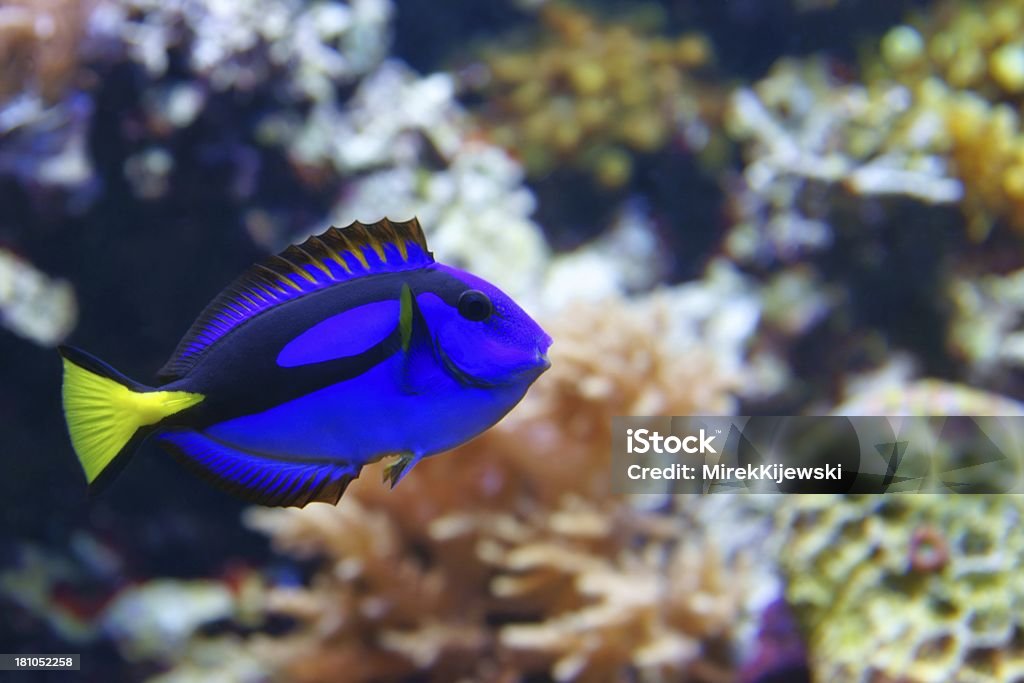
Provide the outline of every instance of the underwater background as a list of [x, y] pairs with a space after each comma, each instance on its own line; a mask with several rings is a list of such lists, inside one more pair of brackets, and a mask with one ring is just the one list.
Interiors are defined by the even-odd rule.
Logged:
[[[632, 497], [612, 494], [608, 470], [613, 415], [1024, 414], [1024, 0], [667, 0], [660, 2], [349, 0], [0, 0], [0, 653], [81, 653], [81, 672], [0, 673], [4, 681], [673, 681], [759, 683], [798, 681], [1024, 682], [1024, 500], [1006, 493], [1021, 472], [1001, 470], [974, 495]], [[392, 492], [371, 467], [337, 505], [282, 510], [250, 507], [208, 487], [150, 446], [107, 490], [90, 500], [61, 416], [59, 342], [99, 353], [130, 377], [152, 378], [206, 302], [253, 261], [333, 225], [416, 215], [437, 258], [496, 282], [542, 322], [553, 337], [552, 368], [503, 422], [466, 446], [422, 464]]]

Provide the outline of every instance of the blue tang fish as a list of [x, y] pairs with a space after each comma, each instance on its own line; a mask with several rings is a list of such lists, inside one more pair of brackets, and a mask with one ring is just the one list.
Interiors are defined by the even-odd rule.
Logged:
[[303, 506], [315, 500], [335, 504], [363, 466], [392, 454], [398, 457], [384, 472], [393, 487], [421, 458], [457, 447], [496, 423], [522, 399], [531, 384], [550, 366], [545, 354], [552, 340], [511, 298], [481, 278], [434, 261], [418, 221], [382, 221], [331, 229], [252, 266], [206, 307], [158, 375], [165, 381], [157, 388], [140, 385], [84, 351], [63, 346], [63, 407], [72, 443], [91, 488], [110, 478], [145, 439], [151, 439], [200, 476], [245, 499], [268, 506]]

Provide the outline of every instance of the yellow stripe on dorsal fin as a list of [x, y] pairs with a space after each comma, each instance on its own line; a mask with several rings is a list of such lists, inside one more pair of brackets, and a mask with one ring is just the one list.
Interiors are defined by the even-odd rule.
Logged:
[[206, 350], [235, 328], [263, 312], [316, 291], [355, 280], [364, 276], [426, 267], [434, 262], [418, 220], [394, 221], [385, 218], [366, 225], [357, 221], [344, 228], [333, 227], [252, 266], [223, 291], [200, 315], [159, 374], [165, 378], [182, 377], [191, 369]]

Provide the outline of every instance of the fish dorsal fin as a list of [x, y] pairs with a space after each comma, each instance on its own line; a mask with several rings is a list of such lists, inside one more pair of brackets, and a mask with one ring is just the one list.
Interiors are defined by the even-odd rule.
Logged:
[[216, 297], [204, 310], [181, 341], [171, 358], [159, 372], [160, 378], [171, 379], [184, 376], [212, 345], [231, 331], [269, 309], [320, 290], [369, 275], [421, 268], [434, 262], [418, 220], [394, 221], [385, 219], [367, 225], [357, 221], [343, 228], [332, 227], [323, 233], [254, 264]]

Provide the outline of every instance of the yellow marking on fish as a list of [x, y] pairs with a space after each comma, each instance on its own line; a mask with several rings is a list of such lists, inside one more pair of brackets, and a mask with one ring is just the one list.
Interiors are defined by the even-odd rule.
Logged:
[[[275, 289], [281, 294], [287, 295], [288, 291], [282, 286], [280, 281], [283, 280], [289, 285], [297, 291], [302, 292], [300, 287], [286, 277], [276, 271], [261, 263], [257, 263], [254, 268], [267, 272], [271, 277], [265, 279], [265, 284]], [[272, 295], [272, 292], [266, 292]]]
[[394, 243], [400, 254], [401, 259], [403, 262], [408, 261], [408, 253], [407, 244], [404, 240], [400, 239], [396, 239]]
[[[304, 278], [312, 284], [317, 284], [317, 280], [310, 274], [299, 264], [284, 258], [278, 254], [273, 257], [286, 265], [288, 269]], [[301, 291], [299, 287], [290, 281], [286, 274], [282, 274], [282, 277], [288, 281]]]
[[334, 279], [329, 269], [324, 265], [318, 259], [308, 252], [300, 245], [295, 245], [294, 248], [308, 258], [310, 263], [316, 267], [329, 278], [333, 280]]
[[369, 265], [367, 260], [360, 247], [353, 244], [345, 233], [345, 231], [339, 231], [339, 235], [345, 244], [345, 251], [353, 256], [360, 263], [364, 270], [369, 270]]
[[199, 403], [206, 397], [202, 394], [178, 391], [163, 391], [141, 392], [135, 391], [114, 380], [77, 365], [64, 357], [63, 405], [72, 444], [89, 482], [93, 482], [128, 443], [141, 427], [155, 424], [165, 418]]
[[382, 219], [387, 228], [388, 238], [385, 242], [394, 245], [400, 256], [400, 260], [404, 262], [408, 260], [408, 253], [406, 243], [399, 233], [394, 223], [387, 219]]
[[413, 298], [411, 289], [407, 283], [403, 283], [400, 294], [400, 310], [399, 327], [402, 350], [407, 352], [410, 346], [412, 334], [413, 312]]
[[324, 250], [329, 257], [343, 269], [346, 273], [351, 274], [351, 269], [341, 256], [332, 248], [317, 236], [317, 237], [310, 238], [316, 241]]
[[387, 263], [386, 254], [383, 244], [387, 242], [394, 242], [397, 237], [392, 224], [386, 217], [379, 222], [379, 229], [382, 235], [370, 235], [369, 245], [375, 252], [382, 263]]

